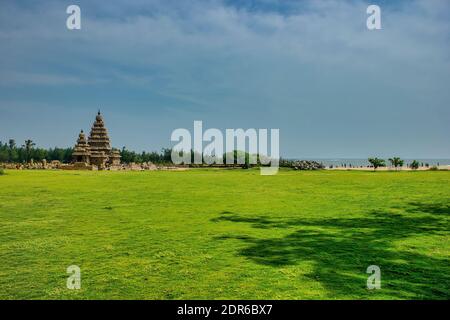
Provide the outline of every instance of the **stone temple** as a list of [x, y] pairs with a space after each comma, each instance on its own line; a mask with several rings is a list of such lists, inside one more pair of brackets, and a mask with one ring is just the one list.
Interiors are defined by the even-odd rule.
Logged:
[[119, 166], [121, 157], [119, 151], [111, 148], [111, 145], [107, 130], [102, 116], [99, 110], [87, 141], [83, 129], [81, 132], [74, 148], [73, 157], [73, 163], [74, 169], [97, 169], [102, 170]]

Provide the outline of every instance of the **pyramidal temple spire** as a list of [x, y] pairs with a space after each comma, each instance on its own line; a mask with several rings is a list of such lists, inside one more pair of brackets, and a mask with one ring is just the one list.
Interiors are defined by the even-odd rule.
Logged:
[[77, 149], [74, 155], [74, 162], [83, 162], [90, 165], [94, 165], [101, 169], [103, 169], [109, 166], [115, 166], [120, 164], [120, 155], [117, 150], [112, 150], [109, 135], [99, 108], [98, 113], [92, 126], [90, 134], [87, 141], [82, 130], [80, 134], [80, 138], [76, 147]]

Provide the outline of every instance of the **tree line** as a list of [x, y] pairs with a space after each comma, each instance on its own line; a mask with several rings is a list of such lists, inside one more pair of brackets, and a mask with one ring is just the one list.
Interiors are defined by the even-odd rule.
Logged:
[[[73, 148], [59, 148], [57, 147], [48, 149], [36, 147], [36, 145], [31, 139], [25, 140], [23, 144], [18, 145], [14, 139], [10, 139], [7, 143], [0, 142], [0, 163], [28, 163], [32, 161], [41, 163], [44, 159], [49, 162], [56, 160], [64, 163], [68, 163], [72, 162]], [[148, 152], [144, 151], [140, 153], [126, 149], [124, 146], [120, 151], [121, 158], [121, 162], [126, 164], [133, 163], [143, 163], [150, 162], [156, 164], [172, 164], [172, 148], [164, 148], [159, 152]], [[238, 156], [245, 158], [244, 166], [254, 166], [249, 162], [250, 156], [247, 152], [237, 151], [233, 151], [235, 163], [237, 163]], [[194, 163], [194, 159], [200, 156], [191, 149], [191, 163]], [[257, 165], [260, 165], [259, 155], [256, 155], [257, 159]], [[223, 156], [223, 163], [226, 163], [226, 153]], [[206, 157], [204, 154], [202, 158]]]
[[70, 162], [72, 156], [73, 148], [57, 148], [57, 147], [48, 149], [40, 148], [35, 148], [36, 144], [31, 140], [25, 140], [23, 145], [18, 145], [14, 139], [10, 139], [7, 143], [0, 142], [0, 162], [13, 163], [28, 163], [32, 160], [37, 162], [45, 160], [50, 161], [57, 160], [63, 162]]
[[[57, 160], [63, 163], [70, 163], [72, 159], [73, 148], [58, 148], [58, 147], [46, 149], [42, 148], [37, 148], [35, 143], [29, 139], [24, 141], [23, 145], [18, 145], [14, 139], [10, 139], [7, 143], [0, 142], [0, 163], [28, 163], [32, 160], [38, 162], [42, 162], [43, 160], [52, 161]], [[144, 152], [138, 153], [127, 149], [124, 146], [120, 151], [121, 159], [122, 163], [140, 163], [149, 162], [157, 164], [172, 164], [172, 149], [168, 148], [164, 148], [159, 152]], [[375, 169], [386, 166], [386, 160], [375, 157], [367, 159], [371, 166]], [[249, 163], [250, 155], [246, 152], [238, 151], [233, 151], [236, 164], [239, 155], [245, 159], [244, 167], [255, 166]], [[398, 157], [388, 158], [389, 163], [396, 168], [401, 168], [404, 164], [404, 160]], [[295, 166], [296, 161], [292, 160], [280, 159], [280, 167], [291, 167]], [[417, 160], [413, 160], [408, 166], [413, 169], [418, 169], [420, 164]], [[199, 156], [191, 149], [191, 163], [194, 163], [194, 159]], [[256, 155], [257, 162], [256, 166], [260, 165], [259, 155]], [[226, 153], [223, 156], [223, 163], [226, 163]]]
[[[36, 162], [42, 162], [44, 159], [49, 162], [56, 160], [65, 163], [70, 163], [72, 160], [73, 148], [58, 148], [58, 147], [46, 149], [37, 147], [33, 140], [25, 140], [23, 144], [19, 145], [14, 139], [10, 139], [7, 143], [0, 142], [0, 163], [28, 163], [32, 160]], [[171, 149], [164, 149], [160, 152], [146, 152], [144, 151], [140, 153], [128, 150], [124, 147], [120, 150], [121, 160], [124, 163], [129, 163], [133, 162], [137, 163], [150, 162], [159, 164], [160, 163], [171, 163]]]
[[167, 164], [172, 163], [171, 156], [172, 150], [168, 148], [163, 148], [161, 152], [146, 152], [144, 151], [140, 153], [133, 151], [127, 150], [124, 146], [120, 152], [121, 158], [121, 162], [126, 164], [131, 163], [139, 163], [150, 162], [156, 164]]

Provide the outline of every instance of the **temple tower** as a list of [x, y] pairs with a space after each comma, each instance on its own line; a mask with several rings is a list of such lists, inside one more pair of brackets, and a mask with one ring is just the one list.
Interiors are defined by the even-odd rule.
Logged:
[[120, 165], [120, 160], [121, 156], [119, 151], [111, 148], [110, 140], [108, 134], [108, 132], [105, 126], [103, 118], [99, 110], [87, 141], [83, 131], [81, 131], [73, 152], [73, 162], [75, 163], [75, 167], [79, 168], [91, 165], [101, 170], [110, 167], [116, 167]]
[[91, 164], [98, 166], [99, 170], [105, 168], [107, 163], [109, 159], [109, 154], [111, 153], [111, 149], [109, 136], [102, 117], [100, 111], [99, 111], [96, 117], [96, 119], [91, 129], [90, 135], [88, 141], [90, 147], [91, 153]]
[[84, 133], [81, 129], [77, 143], [74, 148], [73, 155], [72, 153], [74, 163], [81, 163], [90, 164], [90, 155], [91, 157], [90, 149], [89, 145], [87, 141]]

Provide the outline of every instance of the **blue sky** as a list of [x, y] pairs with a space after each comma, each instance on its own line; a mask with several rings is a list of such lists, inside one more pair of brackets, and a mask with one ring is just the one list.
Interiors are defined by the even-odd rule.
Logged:
[[[99, 107], [103, 112], [115, 147], [126, 146], [137, 151], [155, 150], [172, 145], [170, 135], [175, 128], [192, 128], [194, 120], [202, 120], [205, 128], [280, 128], [280, 153], [286, 157], [311, 158], [363, 158], [375, 155], [385, 157], [396, 155], [408, 158], [450, 158], [450, 2], [443, 0], [409, 1], [378, 1], [382, 11], [382, 30], [370, 31], [366, 29], [366, 1], [279, 1], [275, 0], [203, 1], [157, 0], [111, 1], [7, 1], [0, 2], [0, 141], [15, 138], [18, 142], [31, 137], [40, 146], [72, 146], [80, 129], [89, 130]], [[66, 7], [74, 3], [81, 7], [82, 30], [70, 31], [66, 29]]]

